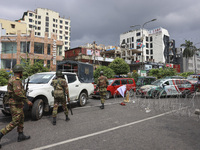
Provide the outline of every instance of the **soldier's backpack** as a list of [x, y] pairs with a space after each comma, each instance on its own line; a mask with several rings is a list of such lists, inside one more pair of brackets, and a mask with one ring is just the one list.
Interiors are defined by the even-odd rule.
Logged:
[[61, 81], [59, 80], [57, 80], [55, 84], [56, 84], [54, 88], [54, 93], [53, 91], [54, 98], [59, 99], [63, 99], [65, 95], [64, 94], [63, 87], [62, 89]]

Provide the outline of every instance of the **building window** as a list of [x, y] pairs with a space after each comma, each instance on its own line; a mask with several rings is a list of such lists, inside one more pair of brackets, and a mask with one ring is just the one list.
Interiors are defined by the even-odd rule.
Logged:
[[68, 32], [65, 32], [66, 35], [68, 35]]
[[46, 22], [46, 27], [49, 27], [49, 22]]
[[46, 17], [46, 21], [49, 21], [49, 17]]
[[15, 28], [15, 24], [11, 24], [11, 28]]
[[53, 24], [53, 27], [55, 27], [55, 24]]
[[39, 54], [44, 54], [44, 43], [40, 43], [36, 42], [34, 44], [34, 53]]
[[146, 37], [146, 41], [148, 41], [148, 37]]
[[12, 53], [16, 53], [17, 49], [16, 51], [17, 45], [17, 43], [15, 42], [2, 42], [2, 51], [1, 52], [5, 54]]
[[150, 38], [150, 41], [153, 41], [152, 35]]
[[47, 66], [50, 70], [50, 60], [47, 60]]
[[148, 61], [149, 57], [150, 56], [146, 56], [146, 60]]
[[29, 13], [29, 16], [32, 17], [34, 15], [31, 13]]
[[134, 43], [132, 43], [132, 48], [134, 48]]
[[68, 40], [68, 37], [66, 35], [65, 40]]
[[65, 29], [68, 30], [68, 28], [69, 27], [65, 26]]
[[41, 30], [41, 27], [38, 27], [38, 30]]
[[38, 36], [42, 35], [40, 34], [42, 33], [38, 32]]
[[62, 39], [62, 36], [59, 36], [60, 39]]
[[61, 19], [60, 21], [61, 25], [63, 22]]
[[153, 54], [153, 50], [150, 50], [150, 54]]
[[132, 37], [132, 42], [134, 42], [134, 37]]
[[29, 53], [30, 47], [30, 42], [20, 42], [20, 52], [23, 53]]
[[146, 48], [149, 48], [149, 43], [146, 43]]
[[37, 15], [35, 15], [35, 18], [37, 18]]
[[140, 32], [139, 32], [135, 34], [137, 35], [135, 36], [140, 36]]
[[129, 43], [129, 38], [127, 38], [127, 43]]
[[46, 27], [45, 32], [49, 32], [49, 28], [47, 28]]
[[149, 50], [146, 50], [146, 54], [149, 54]]
[[140, 39], [137, 39], [137, 42], [140, 42]]
[[41, 16], [38, 16], [38, 19], [41, 19]]
[[46, 15], [48, 15], [48, 12], [46, 12]]
[[51, 46], [52, 45], [48, 44], [47, 49], [47, 54], [50, 55], [51, 51]]
[[16, 64], [16, 59], [11, 59], [13, 60], [9, 59], [1, 59], [1, 68], [4, 69], [11, 69], [11, 60], [12, 62], [12, 66], [13, 68]]
[[38, 21], [39, 26], [41, 23], [41, 21]]
[[153, 48], [153, 43], [150, 43], [150, 48]]
[[62, 34], [62, 31], [60, 29], [59, 33]]
[[33, 20], [31, 19], [29, 19], [29, 22], [33, 22]]
[[69, 44], [67, 43], [69, 42], [65, 42], [65, 45]]
[[65, 24], [68, 25], [68, 21], [65, 21]]
[[35, 21], [35, 24], [37, 24], [37, 21]]
[[32, 28], [34, 26], [30, 25], [29, 24], [29, 28]]
[[53, 32], [55, 32], [55, 29], [53, 29]]
[[64, 28], [62, 27], [64, 26], [60, 25], [60, 29]]
[[151, 59], [153, 59], [153, 56], [151, 56]]
[[57, 56], [62, 56], [62, 47], [63, 46], [57, 45]]

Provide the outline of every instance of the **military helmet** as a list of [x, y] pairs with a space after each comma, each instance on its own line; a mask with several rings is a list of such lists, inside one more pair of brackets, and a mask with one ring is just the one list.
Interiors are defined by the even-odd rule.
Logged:
[[63, 75], [61, 71], [59, 69], [56, 73], [56, 76], [61, 77]]
[[100, 75], [103, 75], [104, 74], [103, 71], [100, 71]]
[[13, 71], [15, 73], [23, 72], [24, 68], [22, 67], [23, 66], [18, 64], [14, 66]]

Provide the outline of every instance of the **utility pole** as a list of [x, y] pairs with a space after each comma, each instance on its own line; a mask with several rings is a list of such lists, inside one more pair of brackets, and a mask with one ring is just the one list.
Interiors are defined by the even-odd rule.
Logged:
[[93, 41], [93, 52], [94, 56], [93, 63], [95, 65], [96, 54], [95, 47], [96, 43], [97, 42]]

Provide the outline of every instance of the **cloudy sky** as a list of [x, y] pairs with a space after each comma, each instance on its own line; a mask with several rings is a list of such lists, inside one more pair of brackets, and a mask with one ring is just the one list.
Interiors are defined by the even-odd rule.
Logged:
[[[61, 17], [70, 18], [71, 20], [71, 48], [75, 47], [96, 41], [97, 44], [112, 45], [119, 46], [120, 34], [125, 32], [131, 30], [130, 26], [135, 25], [142, 25], [146, 22], [155, 18], [157, 19], [156, 21], [146, 24], [145, 28], [150, 30], [159, 27], [166, 28], [169, 32], [170, 38], [176, 40], [176, 47], [179, 47], [186, 40], [190, 40], [195, 44], [200, 42], [200, 0], [128, 0], [2, 0], [0, 7], [0, 18], [14, 21], [15, 20], [21, 18], [24, 12], [28, 10], [34, 10], [37, 8], [46, 8], [50, 9], [59, 13]], [[196, 47], [199, 48], [200, 44], [197, 44]]]

